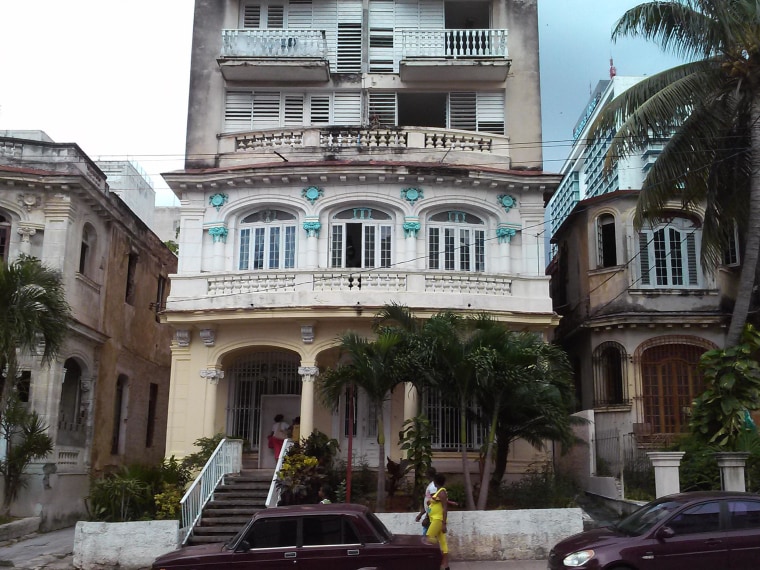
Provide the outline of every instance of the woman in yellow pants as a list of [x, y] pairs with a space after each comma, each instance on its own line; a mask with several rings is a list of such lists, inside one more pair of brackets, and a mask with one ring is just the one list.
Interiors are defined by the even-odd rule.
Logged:
[[446, 539], [448, 507], [448, 498], [446, 490], [444, 486], [446, 478], [443, 474], [437, 473], [434, 478], [434, 482], [437, 488], [431, 499], [429, 515], [430, 523], [426, 535], [430, 540], [439, 544], [442, 554], [441, 569], [449, 570], [448, 561], [448, 547]]

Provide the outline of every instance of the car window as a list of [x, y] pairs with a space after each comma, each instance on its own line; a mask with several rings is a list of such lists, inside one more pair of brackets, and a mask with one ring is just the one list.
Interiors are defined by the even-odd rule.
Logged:
[[325, 545], [358, 544], [359, 542], [356, 533], [344, 518], [338, 515], [330, 516], [308, 516], [303, 519], [303, 546]]
[[624, 519], [614, 527], [625, 534], [633, 536], [638, 536], [646, 532], [659, 522], [669, 516], [676, 510], [681, 507], [681, 503], [668, 500], [662, 500], [645, 505]]
[[755, 529], [760, 528], [760, 501], [755, 501], [736, 500], [729, 501], [730, 525], [732, 529]]
[[678, 535], [712, 532], [720, 530], [720, 504], [717, 502], [708, 502], [690, 507], [672, 518], [666, 524]]
[[246, 539], [252, 548], [274, 548], [295, 547], [297, 543], [297, 525], [298, 519], [294, 517], [281, 518], [265, 518], [256, 520], [249, 530]]
[[372, 513], [367, 513], [367, 519], [377, 534], [377, 537], [373, 534], [369, 534], [361, 536], [362, 542], [367, 543], [371, 543], [386, 542], [391, 540], [392, 536], [390, 532], [380, 520]]

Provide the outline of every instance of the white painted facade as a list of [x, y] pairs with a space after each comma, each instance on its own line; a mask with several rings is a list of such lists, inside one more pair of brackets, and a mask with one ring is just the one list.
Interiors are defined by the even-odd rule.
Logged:
[[[243, 437], [259, 453], [262, 467], [274, 462], [264, 443], [275, 413], [300, 417], [302, 435], [317, 429], [339, 440], [346, 455], [346, 407], [328, 411], [319, 402], [314, 385], [320, 370], [338, 362], [337, 337], [348, 329], [370, 336], [372, 317], [388, 302], [404, 304], [421, 318], [449, 308], [468, 315], [484, 311], [516, 328], [549, 336], [556, 323], [543, 266], [543, 201], [560, 179], [541, 170], [537, 14], [536, 2], [490, 1], [479, 2], [340, 0], [283, 3], [198, 1], [196, 7], [185, 170], [163, 174], [180, 201], [179, 266], [163, 318], [175, 328], [167, 454], [186, 456], [196, 439], [220, 432]], [[398, 459], [397, 434], [404, 419], [417, 414], [420, 405], [435, 417], [437, 461], [456, 465], [451, 431], [436, 395], [421, 396], [399, 388], [385, 407], [386, 455]], [[374, 413], [359, 395], [354, 461], [378, 462]], [[512, 464], [523, 470], [534, 457], [529, 452]]]

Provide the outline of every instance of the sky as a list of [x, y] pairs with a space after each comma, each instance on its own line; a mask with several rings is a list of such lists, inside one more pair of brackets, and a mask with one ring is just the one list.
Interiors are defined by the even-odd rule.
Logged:
[[[176, 202], [159, 174], [183, 168], [193, 11], [194, 0], [132, 0], [123, 3], [112, 0], [48, 0], [22, 1], [0, 0], [0, 35], [5, 49], [0, 50], [0, 130], [43, 130], [57, 142], [75, 142], [94, 160], [135, 160], [150, 176], [157, 191], [157, 205], [170, 205]], [[676, 59], [662, 54], [655, 46], [640, 39], [627, 39], [613, 44], [609, 38], [613, 25], [626, 10], [640, 3], [636, 0], [538, 0], [544, 156], [544, 171], [558, 173], [569, 150], [573, 128], [598, 81], [608, 78], [611, 56], [619, 75], [649, 75], [678, 63]]]

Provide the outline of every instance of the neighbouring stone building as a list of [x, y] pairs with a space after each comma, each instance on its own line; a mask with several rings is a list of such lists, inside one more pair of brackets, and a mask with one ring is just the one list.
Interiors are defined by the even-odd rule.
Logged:
[[[195, 8], [185, 169], [163, 175], [180, 201], [179, 264], [163, 319], [174, 328], [167, 454], [186, 456], [197, 438], [221, 432], [245, 439], [265, 467], [275, 464], [265, 440], [276, 414], [300, 418], [302, 435], [317, 429], [339, 440], [345, 460], [347, 435], [353, 433], [354, 460], [378, 466], [376, 414], [362, 393], [357, 396], [353, 427], [344, 401], [335, 411], [321, 406], [314, 387], [320, 371], [338, 361], [337, 336], [349, 329], [369, 337], [373, 316], [385, 303], [401, 303], [423, 318], [446, 308], [472, 315], [483, 311], [519, 330], [531, 330], [547, 339], [557, 323], [544, 270], [543, 221], [545, 199], [556, 189], [560, 176], [542, 172], [537, 2], [512, 0], [347, 0], [219, 1], [197, 0]], [[457, 469], [458, 416], [435, 394], [398, 389], [384, 407], [386, 455], [398, 459], [397, 435], [404, 420], [424, 409], [433, 422], [436, 465]], [[546, 457], [518, 444], [508, 469], [519, 471]], [[473, 429], [470, 442], [475, 460], [481, 441]]]
[[33, 465], [30, 482], [12, 508], [16, 516], [42, 516], [42, 529], [61, 527], [87, 517], [84, 500], [88, 494], [90, 477], [132, 463], [156, 464], [164, 459], [171, 356], [171, 329], [159, 321], [158, 315], [169, 293], [169, 275], [176, 271], [177, 259], [109, 187], [105, 173], [74, 143], [56, 143], [40, 131], [3, 132], [0, 137], [0, 256], [5, 264], [23, 254], [39, 258], [45, 265], [61, 272], [73, 318], [69, 335], [56, 362], [45, 368], [34, 355], [23, 355], [21, 365], [24, 397], [48, 425], [55, 446], [53, 454], [43, 463]]
[[[614, 76], [598, 84], [573, 133], [575, 143], [562, 169], [563, 182], [546, 207], [551, 226], [553, 256], [549, 268], [554, 309], [563, 317], [554, 337], [573, 358], [578, 396], [584, 415], [592, 420], [592, 458], [587, 474], [619, 476], [622, 456], [660, 448], [687, 430], [692, 400], [704, 387], [697, 363], [703, 351], [723, 346], [738, 277], [740, 260], [738, 242], [725, 254], [724, 264], [711, 274], [699, 263], [704, 211], [687, 212], [673, 203], [666, 218], [636, 229], [633, 218], [638, 195], [646, 174], [667, 141], [656, 141], [621, 161], [608, 173], [603, 166], [610, 139], [599, 139], [587, 147], [589, 128], [603, 106], [643, 78]], [[604, 493], [617, 492], [609, 486]]]

